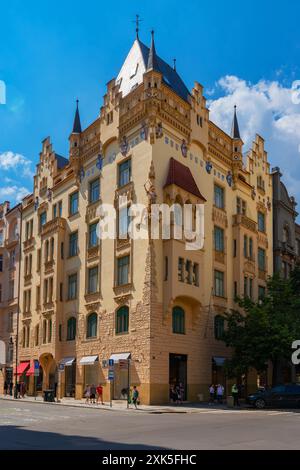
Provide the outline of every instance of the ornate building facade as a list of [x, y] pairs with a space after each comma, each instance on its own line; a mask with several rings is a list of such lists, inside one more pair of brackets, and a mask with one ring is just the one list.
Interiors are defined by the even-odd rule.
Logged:
[[3, 389], [4, 382], [13, 383], [13, 375], [14, 359], [17, 325], [18, 297], [19, 264], [20, 258], [20, 237], [21, 215], [21, 204], [10, 209], [10, 205], [7, 201], [0, 205], [0, 344], [0, 348], [2, 351], [0, 362], [0, 390]]
[[[56, 154], [48, 137], [43, 142], [32, 194], [24, 198], [20, 300], [20, 374], [24, 372], [31, 393], [56, 386], [58, 395], [82, 398], [86, 385], [101, 382], [104, 386], [104, 398], [121, 398], [129, 381], [139, 387], [142, 403], [168, 403], [170, 385], [182, 382], [186, 399], [192, 401], [207, 395], [210, 382], [224, 382], [223, 363], [230, 353], [218, 339], [224, 326], [221, 314], [235, 306], [235, 296], [245, 295], [255, 299], [264, 295], [267, 277], [273, 271], [272, 178], [263, 138], [258, 135], [245, 156], [235, 109], [231, 136], [210, 121], [202, 86], [197, 82], [189, 92], [176, 70], [156, 55], [153, 34], [150, 49], [137, 37], [117, 77], [109, 82], [99, 117], [85, 129], [81, 128], [78, 105], [70, 138], [69, 159]], [[133, 239], [126, 237], [131, 206], [138, 203], [150, 208], [151, 202], [183, 205], [187, 203], [204, 205], [204, 247], [196, 250], [186, 250], [187, 238], [177, 239], [173, 234], [182, 224], [175, 211], [171, 218], [171, 238], [167, 240], [147, 238]], [[102, 203], [114, 205], [117, 213], [118, 238], [98, 239], [97, 225], [103, 216]], [[109, 381], [109, 362], [114, 359], [114, 381]], [[39, 369], [39, 377], [33, 378], [34, 360]], [[119, 206], [120, 196], [125, 203]], [[131, 366], [126, 369], [128, 358]]]

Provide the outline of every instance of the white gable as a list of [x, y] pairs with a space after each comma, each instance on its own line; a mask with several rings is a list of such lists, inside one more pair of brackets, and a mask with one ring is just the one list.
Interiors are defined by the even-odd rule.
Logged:
[[139, 42], [135, 40], [132, 47], [129, 52], [121, 69], [116, 80], [116, 84], [120, 83], [120, 90], [124, 96], [130, 93], [135, 86], [140, 84], [143, 80], [143, 75], [146, 70], [146, 65], [144, 61]]

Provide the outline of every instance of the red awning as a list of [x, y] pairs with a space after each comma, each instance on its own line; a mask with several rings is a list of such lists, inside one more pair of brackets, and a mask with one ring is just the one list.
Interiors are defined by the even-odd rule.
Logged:
[[26, 376], [30, 376], [34, 375], [34, 365], [33, 365], [27, 370], [26, 375]]
[[20, 363], [18, 367], [17, 368], [17, 375], [22, 375], [28, 367], [30, 364], [29, 360], [28, 362], [24, 362]]

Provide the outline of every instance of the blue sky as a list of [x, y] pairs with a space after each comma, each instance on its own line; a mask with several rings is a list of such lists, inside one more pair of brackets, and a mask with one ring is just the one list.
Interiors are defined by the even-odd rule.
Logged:
[[80, 99], [80, 112], [83, 126], [88, 125], [98, 114], [107, 81], [116, 76], [135, 36], [134, 14], [139, 13], [142, 19], [140, 35], [142, 41], [149, 45], [151, 28], [155, 29], [156, 49], [160, 56], [170, 62], [176, 57], [177, 69], [190, 89], [196, 79], [204, 85], [213, 121], [228, 131], [230, 126], [233, 105], [237, 103], [241, 132], [247, 149], [256, 131], [264, 135], [272, 166], [281, 166], [288, 188], [300, 199], [300, 94], [296, 80], [300, 80], [300, 39], [299, 30], [300, 2], [293, 0], [286, 2], [253, 0], [247, 4], [235, 0], [207, 2], [191, 0], [177, 1], [126, 2], [117, 0], [113, 2], [46, 0], [42, 2], [13, 0], [1, 6], [0, 51], [0, 79], [6, 83], [6, 104], [0, 104], [0, 200], [9, 199], [14, 201], [32, 189], [31, 175], [38, 160], [42, 139], [50, 135], [56, 152], [67, 156], [68, 140], [73, 120], [76, 98]]

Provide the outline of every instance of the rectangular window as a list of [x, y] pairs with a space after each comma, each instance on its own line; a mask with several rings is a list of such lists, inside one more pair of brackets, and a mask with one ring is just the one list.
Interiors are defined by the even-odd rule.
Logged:
[[245, 234], [244, 239], [244, 257], [247, 258], [248, 256], [248, 238]]
[[131, 160], [129, 159], [119, 164], [118, 171], [118, 186], [121, 187], [129, 183], [131, 179]]
[[37, 271], [40, 271], [41, 267], [41, 249], [38, 249], [37, 254]]
[[41, 231], [43, 226], [46, 224], [47, 220], [47, 214], [45, 210], [44, 212], [40, 214], [39, 223], [39, 230]]
[[60, 283], [60, 300], [62, 303], [63, 299], [63, 283]]
[[164, 280], [167, 281], [168, 279], [168, 258], [169, 257], [165, 256], [165, 265]]
[[215, 250], [219, 252], [224, 252], [224, 231], [222, 228], [214, 226], [214, 240]]
[[62, 217], [62, 201], [59, 201], [58, 204], [58, 217]]
[[258, 212], [258, 230], [261, 232], [265, 232], [265, 214], [261, 212]]
[[261, 248], [258, 248], [258, 264], [259, 270], [264, 271], [265, 271], [266, 263], [266, 257], [265, 250]]
[[13, 300], [14, 298], [14, 280], [10, 280], [9, 283], [9, 300]]
[[117, 277], [117, 281], [118, 285], [123, 285], [128, 284], [129, 280], [129, 256], [125, 256], [121, 258], [118, 258], [117, 262], [118, 270]]
[[64, 259], [64, 244], [65, 243], [61, 242], [61, 259]]
[[74, 192], [74, 193], [70, 195], [69, 200], [69, 212], [70, 216], [74, 215], [74, 214], [78, 213], [79, 203], [79, 194], [78, 192]]
[[40, 306], [40, 300], [41, 290], [40, 286], [37, 286], [36, 289], [36, 308], [38, 309]]
[[62, 324], [59, 324], [59, 329], [58, 334], [60, 343], [62, 340]]
[[266, 288], [263, 286], [259, 286], [258, 289], [258, 294], [259, 300], [263, 300], [265, 297], [266, 292]]
[[72, 257], [77, 255], [78, 253], [78, 231], [71, 233], [69, 237], [69, 257]]
[[129, 207], [127, 206], [128, 207], [124, 207], [119, 210], [119, 238], [122, 239], [126, 239], [128, 235], [128, 230], [130, 221], [129, 214]]
[[224, 297], [224, 272], [219, 271], [215, 270], [214, 275], [214, 282], [215, 296], [220, 297]]
[[98, 245], [97, 224], [98, 225], [97, 223], [92, 223], [94, 224], [89, 225], [89, 248], [90, 248], [94, 247]]
[[194, 263], [193, 268], [193, 284], [198, 287], [199, 285], [199, 265], [198, 263]]
[[97, 179], [96, 179], [89, 183], [89, 202], [92, 203], [98, 201], [100, 197], [100, 181], [98, 177]]
[[184, 282], [184, 259], [180, 257], [179, 259], [178, 257], [178, 279], [180, 282]]
[[251, 238], [249, 238], [249, 257], [252, 261], [253, 259], [253, 239]]
[[239, 197], [237, 197], [237, 204], [236, 208], [237, 210], [237, 214], [247, 215], [246, 214], [246, 201], [245, 201]]
[[72, 300], [77, 298], [77, 273], [73, 274], [68, 277], [68, 300]]
[[94, 267], [93, 267], [88, 270], [88, 293], [94, 293], [98, 291], [98, 266]]
[[44, 294], [43, 298], [44, 304], [48, 302], [48, 279], [45, 279], [44, 282]]
[[236, 257], [237, 255], [237, 241], [235, 238], [233, 241], [233, 256]]
[[55, 219], [57, 216], [57, 204], [54, 204], [53, 209], [53, 218]]
[[214, 185], [214, 202], [215, 206], [221, 209], [224, 209], [224, 189], [221, 187], [217, 185]]

